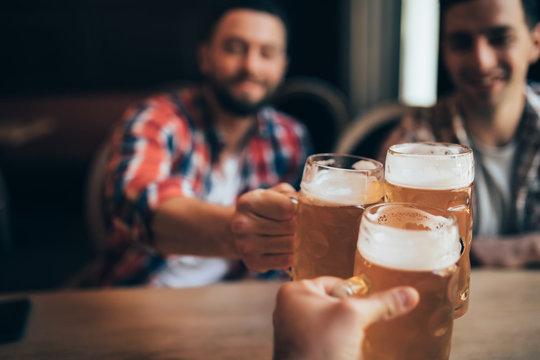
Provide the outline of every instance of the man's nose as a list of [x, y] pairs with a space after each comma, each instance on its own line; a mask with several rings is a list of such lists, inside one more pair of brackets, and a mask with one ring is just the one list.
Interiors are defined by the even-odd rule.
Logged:
[[244, 59], [243, 66], [245, 71], [250, 74], [257, 74], [258, 71], [261, 65], [262, 61], [261, 54], [260, 56], [259, 52], [254, 49], [249, 49], [246, 53]]
[[486, 72], [497, 65], [497, 55], [496, 50], [489, 43], [487, 39], [483, 38], [479, 38], [475, 43], [471, 53], [472, 60], [481, 72]]

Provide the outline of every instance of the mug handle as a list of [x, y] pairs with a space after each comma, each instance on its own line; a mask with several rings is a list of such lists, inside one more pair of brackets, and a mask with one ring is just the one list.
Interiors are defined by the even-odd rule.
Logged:
[[355, 295], [367, 295], [371, 292], [372, 284], [369, 278], [365, 274], [361, 274], [349, 278], [342, 281], [338, 283], [331, 289], [330, 294], [331, 295], [338, 298], [344, 298]]
[[[293, 268], [291, 267], [287, 267], [289, 268], [282, 270], [292, 279], [294, 279], [293, 272]], [[298, 200], [296, 196], [290, 195], [288, 197], [293, 204], [295, 204], [297, 210], [298, 206]]]

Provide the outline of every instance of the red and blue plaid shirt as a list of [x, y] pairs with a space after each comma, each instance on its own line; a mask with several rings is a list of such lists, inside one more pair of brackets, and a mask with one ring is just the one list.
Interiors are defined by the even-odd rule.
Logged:
[[[189, 196], [205, 200], [211, 189], [211, 177], [222, 148], [219, 135], [214, 126], [200, 88], [196, 87], [185, 90], [177, 94], [157, 96], [149, 99], [141, 106], [130, 108], [124, 116], [125, 120], [113, 135], [111, 146], [111, 156], [108, 164], [105, 185], [106, 210], [110, 215], [112, 232], [110, 248], [94, 282], [104, 285], [131, 285], [147, 283], [153, 274], [163, 268], [166, 259], [154, 250], [151, 226], [153, 215], [158, 206], [166, 200], [178, 196]], [[255, 124], [244, 140], [244, 145], [239, 155], [239, 165], [241, 184], [237, 197], [243, 193], [258, 188], [269, 188], [281, 182], [287, 182], [297, 187], [299, 183], [304, 162], [312, 148], [306, 128], [292, 118], [269, 107], [265, 107], [257, 115]]]

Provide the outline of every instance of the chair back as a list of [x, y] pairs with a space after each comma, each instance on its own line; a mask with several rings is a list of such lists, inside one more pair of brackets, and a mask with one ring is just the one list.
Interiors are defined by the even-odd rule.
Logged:
[[362, 156], [375, 159], [386, 137], [408, 112], [411, 108], [402, 104], [391, 102], [393, 103], [383, 103], [376, 106], [364, 113], [356, 117], [351, 123], [342, 133], [337, 142], [334, 151], [338, 153], [344, 153]]
[[311, 135], [314, 147], [314, 151], [318, 153], [325, 152], [330, 152], [333, 148], [338, 137], [347, 123], [349, 118], [347, 102], [342, 92], [332, 85], [317, 78], [303, 77], [287, 79], [278, 90], [275, 95], [272, 103], [277, 109], [295, 117], [300, 121], [305, 124]]

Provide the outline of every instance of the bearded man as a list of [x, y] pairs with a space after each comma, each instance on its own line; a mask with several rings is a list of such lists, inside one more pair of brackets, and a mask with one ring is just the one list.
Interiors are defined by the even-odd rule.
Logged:
[[173, 95], [155, 96], [126, 112], [124, 121], [114, 134], [105, 183], [105, 197], [111, 225], [110, 247], [89, 283], [106, 286], [119, 285], [141, 285], [179, 287], [203, 285], [224, 279], [288, 268], [292, 263], [295, 205], [290, 199], [300, 178], [305, 159], [310, 151], [310, 142], [305, 126], [268, 105], [269, 100], [282, 80], [288, 64], [287, 49], [287, 22], [284, 14], [273, 2], [261, 1], [232, 1], [219, 8], [210, 21], [198, 49], [198, 63], [203, 79], [202, 83]]

